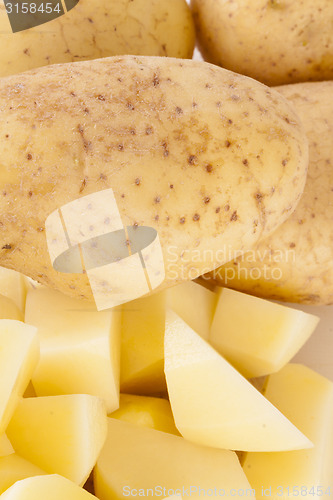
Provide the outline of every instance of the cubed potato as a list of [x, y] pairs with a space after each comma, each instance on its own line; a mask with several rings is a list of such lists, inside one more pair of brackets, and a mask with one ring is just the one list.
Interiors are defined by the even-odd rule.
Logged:
[[[166, 497], [176, 493], [188, 496], [191, 487], [191, 499], [203, 498], [199, 491], [199, 486], [202, 492], [216, 488], [217, 490], [224, 489], [228, 491], [232, 489], [250, 489], [250, 486], [240, 465], [236, 454], [230, 451], [204, 447], [191, 443], [181, 437], [151, 429], [108, 418], [108, 437], [96, 465], [94, 472], [96, 496], [101, 500], [123, 500], [125, 496], [133, 495], [135, 489], [137, 496], [150, 489], [150, 497], [153, 489], [155, 496]], [[188, 492], [183, 494], [183, 489]]]
[[138, 425], [178, 435], [179, 433], [175, 426], [174, 420], [169, 401], [161, 398], [124, 394], [120, 394], [120, 408], [108, 416], [114, 418]]
[[97, 458], [106, 438], [106, 411], [104, 401], [96, 396], [82, 395], [70, 395], [30, 398], [21, 400], [7, 428], [7, 434], [16, 452], [23, 457], [40, 467], [48, 473], [58, 473], [80, 485], [84, 484], [96, 462]]
[[[266, 490], [270, 489], [272, 498], [288, 498], [293, 489], [298, 490], [300, 496], [328, 498], [332, 494], [333, 478], [333, 383], [305, 366], [297, 364], [289, 364], [279, 372], [269, 377], [265, 395], [274, 404], [303, 432], [311, 439], [315, 447], [311, 449], [276, 453], [247, 453], [243, 466], [251, 485], [257, 490], [257, 499], [264, 498], [262, 487]], [[312, 489], [313, 493], [309, 493]]]
[[0, 495], [9, 488], [17, 481], [34, 476], [46, 474], [44, 471], [34, 464], [26, 460], [15, 453], [11, 454], [0, 458]]
[[165, 371], [170, 401], [177, 428], [185, 438], [198, 444], [235, 450], [274, 451], [297, 449], [311, 447], [312, 443], [280, 412], [234, 368], [178, 316], [172, 311], [167, 311], [165, 338]]
[[0, 319], [10, 319], [14, 320], [23, 321], [23, 315], [21, 311], [12, 299], [0, 294]]
[[45, 396], [82, 393], [98, 396], [105, 400], [108, 412], [114, 411], [119, 405], [120, 338], [120, 311], [112, 310], [97, 312], [94, 305], [66, 296], [59, 292], [46, 288], [37, 288], [28, 292], [26, 306], [25, 318], [26, 322], [37, 327], [40, 341], [41, 356], [40, 361], [34, 374], [32, 380], [37, 396]]
[[213, 347], [218, 351], [246, 377], [258, 377], [276, 372], [289, 362], [311, 335], [319, 322], [319, 318], [311, 314], [230, 289], [222, 288], [219, 292], [219, 297], [211, 329], [209, 340]]
[[17, 482], [2, 495], [1, 500], [67, 500], [96, 500], [96, 497], [65, 478], [55, 474], [53, 475], [47, 475], [28, 478]]
[[167, 305], [173, 310], [192, 328], [203, 338], [208, 339], [211, 325], [216, 304], [217, 296], [214, 292], [203, 286], [193, 281], [188, 281], [167, 290]]
[[0, 435], [5, 431], [9, 421], [32, 376], [33, 372], [37, 365], [39, 357], [39, 345], [36, 328], [30, 325], [26, 325], [20, 321], [2, 319], [0, 322], [0, 378], [1, 382], [0, 387]]
[[164, 355], [163, 348], [165, 323], [165, 293], [161, 292], [148, 297], [144, 297], [127, 303], [122, 306], [121, 351], [121, 365], [120, 386], [121, 392], [140, 394], [148, 394], [157, 393], [165, 390], [165, 380], [163, 366]]
[[26, 286], [24, 276], [20, 273], [11, 269], [0, 267], [0, 294], [5, 296], [12, 300], [22, 313], [24, 311], [26, 295]]
[[0, 436], [0, 457], [6, 456], [11, 454], [14, 453], [14, 449], [8, 438], [6, 434], [5, 433]]

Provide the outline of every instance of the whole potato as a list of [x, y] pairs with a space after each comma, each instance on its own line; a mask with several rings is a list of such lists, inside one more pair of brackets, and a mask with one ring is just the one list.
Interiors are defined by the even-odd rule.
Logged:
[[214, 276], [219, 283], [263, 297], [310, 304], [333, 304], [333, 128], [333, 82], [318, 82], [291, 85], [277, 88], [280, 93], [289, 99], [294, 106], [304, 125], [309, 139], [310, 151], [310, 161], [307, 181], [304, 192], [295, 211], [271, 236], [260, 243], [255, 250], [215, 271]]
[[191, 0], [201, 50], [207, 61], [254, 78], [268, 85], [278, 85], [309, 81], [328, 80], [333, 79], [333, 2], [329, 0], [298, 0]]
[[35, 68], [56, 63], [73, 62], [123, 54], [146, 55], [192, 58], [195, 40], [194, 26], [190, 10], [185, 0], [80, 0], [78, 4], [64, 15], [51, 21], [27, 30], [12, 33], [7, 14], [2, 0], [0, 0], [0, 45], [2, 49], [0, 53], [0, 76], [7, 76]]
[[45, 220], [56, 209], [73, 200], [109, 188], [113, 190], [124, 225], [129, 227], [150, 226], [157, 230], [163, 251], [166, 275], [163, 287], [206, 273], [227, 260], [229, 250], [246, 250], [284, 221], [293, 211], [304, 188], [308, 159], [308, 143], [299, 119], [288, 102], [276, 92], [248, 78], [199, 61], [146, 57], [123, 56], [92, 61], [50, 66], [0, 80], [0, 137], [2, 145], [0, 188], [0, 265], [18, 270], [31, 277], [75, 297], [91, 298], [89, 283], [85, 275], [59, 273], [52, 268], [46, 245]]

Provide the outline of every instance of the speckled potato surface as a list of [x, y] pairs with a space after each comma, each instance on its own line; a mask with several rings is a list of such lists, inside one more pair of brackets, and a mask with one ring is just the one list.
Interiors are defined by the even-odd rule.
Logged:
[[276, 92], [248, 78], [199, 61], [146, 57], [124, 56], [93, 61], [51, 66], [0, 80], [0, 137], [2, 148], [0, 179], [0, 265], [18, 270], [41, 282], [75, 297], [91, 298], [91, 290], [86, 275], [57, 273], [52, 267], [46, 244], [45, 221], [49, 214], [70, 201], [101, 190], [112, 188], [124, 226], [151, 226], [157, 230], [163, 251], [166, 276], [163, 287], [196, 277], [227, 261], [229, 250], [247, 250], [284, 221], [294, 209], [304, 189], [308, 160], [308, 143], [298, 117], [285, 99]]
[[309, 139], [310, 157], [308, 176], [304, 192], [294, 213], [269, 237], [260, 243], [254, 251], [235, 261], [230, 263], [215, 271], [215, 276], [219, 283], [227, 283], [230, 287], [263, 297], [310, 304], [333, 304], [333, 123], [333, 82], [318, 82], [289, 85], [276, 89], [292, 102], [305, 127]]
[[127, 54], [177, 57], [182, 58], [191, 58], [193, 53], [195, 38], [194, 26], [190, 10], [185, 0], [81, 0], [74, 8], [64, 15], [51, 21], [27, 30], [12, 33], [3, 0], [0, 0], [0, 45], [2, 49], [0, 53], [0, 77], [15, 74], [38, 67], [59, 63], [73, 62], [111, 56]]
[[191, 0], [201, 50], [206, 60], [232, 70], [252, 77], [268, 85], [280, 85], [301, 82], [333, 79], [333, 2], [329, 0], [207, 0]]

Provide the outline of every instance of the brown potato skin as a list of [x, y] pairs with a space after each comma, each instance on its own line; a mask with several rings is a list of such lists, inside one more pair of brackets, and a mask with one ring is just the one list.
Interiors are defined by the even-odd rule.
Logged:
[[228, 260], [225, 255], [217, 254], [223, 247], [245, 251], [283, 222], [294, 209], [304, 189], [308, 160], [308, 143], [299, 119], [287, 101], [276, 92], [248, 78], [199, 61], [146, 57], [125, 56], [51, 66], [2, 79], [0, 83], [0, 138], [2, 146], [0, 177], [0, 265], [18, 270], [38, 281], [73, 296], [91, 299], [90, 284], [84, 275], [57, 273], [52, 267], [46, 244], [45, 221], [49, 214], [69, 201], [112, 187], [124, 226], [147, 225], [155, 228], [158, 232], [164, 254], [166, 277], [163, 288], [187, 279], [193, 279]]
[[195, 42], [195, 29], [190, 9], [185, 0], [80, 0], [78, 4], [64, 15], [44, 24], [20, 32], [12, 33], [4, 6], [0, 2], [0, 46], [4, 49], [0, 53], [0, 76], [7, 76], [43, 66], [59, 63], [74, 62], [127, 54], [153, 56], [162, 56], [182, 58], [192, 58]]
[[274, 86], [301, 82], [327, 80], [333, 79], [333, 4], [331, 0], [302, 0], [301, 2], [293, 0], [191, 0], [192, 10], [196, 26], [200, 50], [207, 61], [256, 79], [270, 86]]
[[[299, 303], [319, 305], [333, 304], [333, 132], [333, 82], [318, 82], [291, 85], [277, 88], [294, 106], [303, 123], [309, 139], [310, 159], [307, 181], [304, 192], [295, 211], [272, 235], [261, 242], [252, 252], [225, 265], [213, 273], [217, 283], [261, 297]], [[231, 278], [235, 271], [235, 279]]]

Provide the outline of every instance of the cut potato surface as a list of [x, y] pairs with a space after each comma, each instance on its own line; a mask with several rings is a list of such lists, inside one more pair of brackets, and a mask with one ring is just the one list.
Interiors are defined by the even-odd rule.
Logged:
[[17, 481], [34, 476], [46, 474], [43, 470], [36, 465], [26, 460], [20, 456], [15, 453], [13, 453], [7, 456], [0, 457], [0, 494], [2, 493], [10, 487]]
[[95, 496], [89, 493], [75, 484], [61, 476], [54, 474], [55, 475], [36, 476], [18, 481], [1, 496], [1, 500], [74, 500], [96, 500]]
[[25, 315], [25, 322], [37, 327], [41, 354], [39, 363], [33, 375], [32, 380], [37, 396], [46, 396], [66, 394], [91, 394], [104, 399], [108, 412], [114, 411], [119, 405], [120, 340], [120, 326], [121, 312], [116, 309], [107, 311], [97, 312], [94, 305], [76, 299], [72, 299], [59, 292], [46, 288], [39, 288], [28, 291]]
[[167, 311], [165, 342], [165, 371], [170, 402], [177, 428], [186, 439], [204, 445], [242, 451], [275, 451], [308, 448], [313, 444], [300, 431], [218, 353], [172, 311]]
[[[70, 267], [65, 273], [54, 269], [47, 245], [49, 233], [45, 223], [51, 214], [72, 202], [79, 206], [78, 201], [90, 195], [99, 201], [102, 192], [112, 190], [122, 224], [131, 229], [149, 227], [157, 231], [164, 261], [165, 277], [161, 289], [199, 276], [230, 260], [230, 253], [246, 251], [270, 233], [293, 212], [304, 188], [308, 163], [308, 143], [300, 121], [288, 101], [275, 91], [248, 78], [200, 61], [174, 59], [164, 57], [118, 56], [90, 61], [54, 65], [3, 78], [0, 82], [0, 135], [3, 139], [0, 208], [2, 214], [0, 265], [18, 270], [26, 275], [75, 298], [94, 300], [88, 275]], [[51, 238], [51, 244], [70, 252], [62, 229]], [[133, 284], [142, 271], [141, 265], [131, 273], [130, 280]], [[97, 268], [99, 290], [102, 295], [104, 277], [99, 274]], [[84, 211], [75, 215], [74, 225], [83, 219]], [[110, 284], [112, 290], [119, 288], [120, 278]]]
[[169, 401], [161, 398], [124, 394], [120, 394], [120, 406], [118, 410], [109, 415], [110, 417], [145, 427], [151, 428], [173, 434], [179, 435], [178, 429], [176, 429]]
[[23, 399], [19, 403], [7, 429], [8, 436], [16, 452], [23, 457], [37, 465], [47, 472], [60, 474], [78, 484], [83, 485], [90, 473], [95, 463], [106, 438], [106, 411], [104, 402], [99, 398], [88, 395], [66, 395]]
[[[279, 372], [270, 376], [265, 393], [268, 399], [274, 404], [303, 432], [311, 439], [315, 448], [304, 450], [275, 453], [247, 453], [243, 467], [252, 486], [257, 492], [257, 499], [264, 498], [261, 494], [263, 486], [265, 490], [271, 487], [271, 498], [288, 498], [288, 488], [291, 492], [293, 487], [303, 488], [304, 496], [310, 497], [311, 493], [304, 494], [313, 489], [312, 498], [322, 496], [327, 499], [333, 492], [333, 383], [304, 366], [296, 364], [289, 364]], [[319, 489], [324, 490], [321, 495]], [[331, 488], [330, 493], [326, 491]]]
[[168, 289], [166, 293], [167, 299], [167, 306], [177, 313], [180, 317], [204, 339], [208, 339], [216, 305], [217, 295], [212, 291], [199, 284], [192, 281], [188, 281], [180, 285]]
[[219, 298], [210, 333], [209, 341], [214, 347], [220, 353], [247, 378], [257, 377], [276, 372], [289, 362], [311, 335], [319, 322], [319, 317], [301, 311], [229, 289], [220, 289]]
[[6, 456], [11, 454], [14, 453], [14, 449], [8, 438], [6, 434], [5, 433], [0, 436], [0, 457]]
[[23, 321], [23, 315], [21, 311], [18, 307], [13, 300], [3, 295], [0, 295], [0, 319], [10, 319], [19, 321]]
[[[21, 312], [24, 312], [24, 307], [26, 295], [26, 288], [25, 279], [23, 275], [11, 269], [0, 267], [0, 294], [11, 299]], [[6, 318], [9, 319], [20, 319], [18, 318]]]
[[180, 437], [151, 429], [140, 427], [124, 422], [109, 418], [108, 423], [108, 437], [96, 465], [94, 474], [96, 495], [101, 500], [120, 500], [134, 492], [139, 496], [139, 490], [147, 492], [148, 489], [161, 497], [171, 495], [170, 490], [184, 496], [183, 489], [188, 493], [191, 487], [191, 498], [201, 498], [199, 491], [207, 491], [213, 489], [229, 491], [233, 490], [250, 489], [250, 486], [240, 465], [237, 456], [234, 452], [199, 446], [189, 442]]
[[0, 322], [0, 380], [2, 381], [0, 385], [0, 435], [5, 431], [17, 405], [24, 392], [37, 365], [39, 357], [39, 345], [36, 328], [25, 324], [20, 321], [2, 319]]
[[121, 345], [121, 358], [120, 387], [122, 392], [150, 394], [160, 392], [165, 390], [164, 364], [164, 341], [165, 319], [165, 293], [161, 292], [150, 296], [141, 298], [127, 303], [122, 306]]

